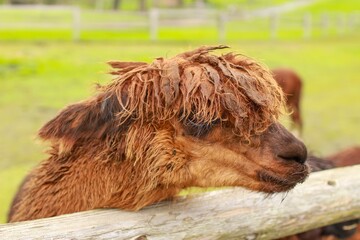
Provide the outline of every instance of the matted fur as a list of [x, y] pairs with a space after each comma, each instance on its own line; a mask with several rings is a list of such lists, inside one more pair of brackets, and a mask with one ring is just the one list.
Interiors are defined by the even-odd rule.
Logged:
[[[115, 76], [111, 84], [98, 87], [98, 95], [83, 103], [88, 107], [88, 111], [74, 111], [73, 108], [84, 107], [80, 105], [72, 105], [67, 108], [71, 114], [63, 114], [67, 118], [59, 117], [51, 121], [40, 130], [39, 137], [58, 143], [60, 151], [65, 152], [70, 151], [76, 142], [85, 141], [88, 145], [94, 140], [98, 150], [98, 138], [103, 138], [107, 143], [102, 142], [106, 155], [113, 146], [114, 139], [119, 137], [117, 126], [127, 126], [126, 121], [135, 121], [138, 126], [136, 133], [130, 134], [126, 141], [132, 145], [131, 136], [146, 135], [142, 127], [144, 122], [156, 125], [169, 119], [178, 118], [185, 121], [189, 118], [194, 125], [209, 124], [218, 119], [225, 121], [231, 119], [234, 125], [234, 132], [249, 142], [252, 135], [258, 135], [269, 127], [279, 116], [284, 108], [285, 101], [281, 90], [268, 69], [246, 56], [229, 53], [219, 56], [210, 53], [214, 50], [227, 48], [225, 45], [215, 47], [202, 47], [198, 49], [180, 54], [170, 59], [158, 58], [153, 63], [109, 61], [109, 63], [115, 70], [110, 73]], [[141, 154], [145, 152], [128, 147], [128, 153], [136, 151]], [[52, 125], [63, 125], [63, 128], [53, 128]], [[93, 112], [98, 112], [98, 118], [94, 119]], [[147, 145], [136, 143], [136, 147]]]
[[190, 117], [194, 123], [209, 124], [215, 120], [220, 119], [234, 118], [237, 133], [247, 139], [253, 134], [263, 132], [279, 116], [281, 107], [283, 103], [283, 96], [268, 70], [248, 57], [231, 53], [219, 56], [213, 55], [209, 51], [225, 48], [224, 46], [216, 47], [203, 47], [193, 51], [181, 54], [169, 59], [159, 58], [150, 64], [133, 62], [135, 63], [113, 61], [108, 63], [116, 70], [111, 73], [116, 76], [113, 83], [101, 89], [105, 92], [115, 92], [118, 100], [124, 110], [118, 114], [119, 119], [137, 118], [141, 121], [157, 122], [177, 117], [185, 119]]

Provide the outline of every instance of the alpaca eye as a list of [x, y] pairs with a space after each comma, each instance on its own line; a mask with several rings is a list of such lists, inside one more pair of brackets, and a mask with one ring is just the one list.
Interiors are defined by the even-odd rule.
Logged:
[[215, 120], [210, 123], [205, 123], [194, 121], [193, 119], [189, 118], [185, 120], [184, 121], [184, 125], [185, 133], [194, 137], [203, 137], [207, 135], [211, 130], [214, 126], [220, 122], [219, 118]]

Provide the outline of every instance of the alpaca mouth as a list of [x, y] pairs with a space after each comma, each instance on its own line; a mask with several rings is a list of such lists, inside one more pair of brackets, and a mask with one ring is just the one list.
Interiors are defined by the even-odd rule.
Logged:
[[304, 166], [301, 170], [297, 171], [285, 176], [280, 176], [279, 174], [268, 172], [270, 171], [259, 171], [257, 174], [258, 180], [266, 186], [263, 190], [266, 192], [278, 192], [287, 191], [293, 188], [299, 183], [301, 183], [305, 181], [309, 174], [309, 172], [308, 167], [304, 165]]

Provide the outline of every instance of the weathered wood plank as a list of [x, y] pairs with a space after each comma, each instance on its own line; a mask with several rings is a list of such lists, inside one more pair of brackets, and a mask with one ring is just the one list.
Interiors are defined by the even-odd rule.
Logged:
[[141, 236], [147, 236], [141, 239], [271, 239], [299, 232], [319, 226], [360, 217], [360, 165], [339, 169], [333, 169], [312, 174], [307, 181], [287, 194], [279, 194], [267, 197], [262, 194], [249, 192], [239, 188], [235, 188], [216, 191], [196, 196], [179, 199], [175, 202], [167, 202], [136, 212], [129, 212], [117, 210], [97, 210], [26, 222], [0, 225], [0, 239], [136, 239]]

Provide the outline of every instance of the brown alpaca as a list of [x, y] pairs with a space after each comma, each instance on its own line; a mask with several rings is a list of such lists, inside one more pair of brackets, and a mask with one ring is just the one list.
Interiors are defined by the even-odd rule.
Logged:
[[272, 69], [273, 76], [274, 78], [282, 89], [285, 95], [286, 99], [286, 103], [288, 110], [292, 112], [290, 116], [293, 124], [292, 128], [297, 128], [300, 134], [302, 133], [303, 124], [302, 119], [300, 105], [301, 99], [302, 85], [302, 81], [298, 74], [293, 71], [294, 70], [282, 68]]
[[[339, 239], [356, 240], [360, 240], [360, 230], [359, 219], [339, 223], [315, 229], [302, 233], [296, 235], [283, 238], [280, 240], [335, 240]], [[324, 159], [319, 158], [310, 156], [307, 161], [311, 168], [313, 172], [329, 169], [337, 167], [342, 167], [355, 165], [360, 164], [360, 146], [355, 146], [346, 149], [334, 154], [329, 156]]]
[[360, 164], [360, 146], [354, 146], [349, 148], [348, 148], [338, 152], [326, 157], [326, 158], [334, 163], [336, 167], [340, 167], [349, 166]]
[[40, 129], [39, 137], [50, 142], [49, 157], [27, 176], [14, 199], [8, 218], [12, 222], [36, 219], [98, 208], [117, 208], [131, 210], [138, 210], [148, 205], [176, 196], [181, 189], [190, 186], [210, 187], [233, 186], [241, 186], [252, 190], [273, 193], [291, 190], [296, 184], [305, 181], [308, 174], [308, 168], [305, 164], [307, 153], [305, 146], [276, 121], [284, 104], [282, 93], [278, 86], [267, 69], [247, 57], [230, 53], [221, 56], [213, 55], [209, 51], [225, 48], [223, 45], [218, 47], [204, 47], [180, 54], [170, 59], [158, 58], [149, 64], [138, 62], [109, 62], [113, 69], [114, 80], [109, 84], [98, 89], [98, 93], [92, 98], [66, 107], [53, 119]]

